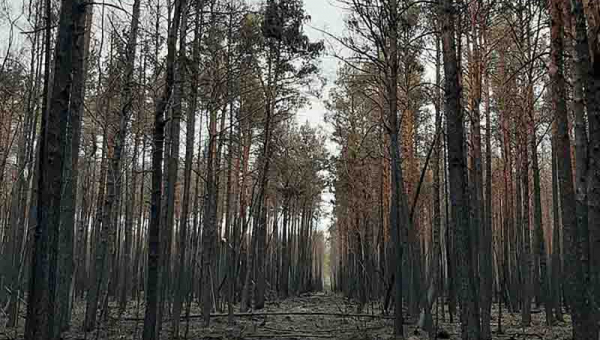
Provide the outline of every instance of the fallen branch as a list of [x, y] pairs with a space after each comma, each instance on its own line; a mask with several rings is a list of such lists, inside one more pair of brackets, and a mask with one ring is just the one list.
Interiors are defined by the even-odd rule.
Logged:
[[[393, 319], [393, 316], [385, 315], [357, 314], [339, 313], [317, 312], [262, 312], [260, 313], [234, 313], [233, 316], [242, 318], [247, 317], [255, 317], [278, 316], [324, 316], [343, 317], [362, 318], [389, 319]], [[184, 316], [181, 317], [182, 321], [187, 318], [202, 318], [203, 316], [199, 314], [194, 315]], [[228, 314], [220, 314], [214, 313], [209, 316], [212, 318], [228, 317]], [[122, 318], [121, 321], [143, 321], [143, 318]]]
[[11, 340], [15, 339], [7, 333], [5, 332], [0, 332], [0, 336], [1, 335], [6, 337], [6, 339]]
[[[273, 338], [277, 339], [284, 338], [335, 338], [335, 336], [330, 334], [298, 333], [276, 333], [278, 334], [270, 333], [253, 333], [249, 334], [243, 333], [245, 334], [240, 335], [240, 338]], [[203, 334], [202, 337], [204, 339], [220, 339], [224, 338], [222, 333], [213, 333], [211, 334]]]
[[258, 333], [254, 334], [244, 334], [243, 337], [246, 338], [303, 338], [301, 337], [308, 338], [334, 338], [334, 335], [328, 334], [329, 335], [321, 334], [308, 334], [310, 333], [304, 334], [300, 333], [280, 334], [271, 334]]

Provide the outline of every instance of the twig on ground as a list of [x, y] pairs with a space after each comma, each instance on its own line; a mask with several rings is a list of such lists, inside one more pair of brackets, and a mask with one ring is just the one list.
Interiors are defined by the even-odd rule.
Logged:
[[284, 338], [332, 338], [336, 337], [334, 335], [316, 334], [310, 334], [308, 333], [304, 334], [300, 333], [280, 334], [271, 334], [257, 333], [255, 334], [245, 334], [244, 337], [247, 338], [279, 338], [277, 339]]
[[[234, 317], [253, 317], [276, 316], [323, 316], [344, 317], [348, 317], [384, 319], [392, 319], [393, 317], [385, 315], [358, 314], [344, 313], [313, 312], [264, 312], [262, 313], [233, 313]], [[228, 317], [228, 314], [215, 313], [210, 315], [211, 318]], [[122, 318], [121, 321], [140, 321], [140, 318], [128, 317], [130, 318]], [[189, 315], [189, 318], [202, 318], [202, 315], [198, 314], [196, 315]], [[186, 318], [184, 316], [182, 319]]]

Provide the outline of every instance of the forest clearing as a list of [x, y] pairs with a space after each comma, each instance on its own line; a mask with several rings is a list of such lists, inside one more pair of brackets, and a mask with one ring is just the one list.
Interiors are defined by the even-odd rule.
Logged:
[[600, 0], [0, 0], [0, 340], [121, 339], [141, 340], [216, 339], [553, 339], [600, 340]]

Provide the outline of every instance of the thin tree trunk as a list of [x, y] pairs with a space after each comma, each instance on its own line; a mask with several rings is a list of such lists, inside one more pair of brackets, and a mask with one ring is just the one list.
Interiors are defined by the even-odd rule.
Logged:
[[[172, 322], [172, 330], [173, 338], [179, 338], [179, 331], [180, 317], [184, 299], [188, 292], [184, 283], [186, 280], [186, 273], [185, 266], [187, 247], [187, 240], [190, 199], [190, 194], [192, 183], [192, 179], [191, 175], [195, 142], [195, 120], [198, 100], [199, 66], [197, 63], [192, 63], [192, 80], [190, 101], [187, 115], [186, 130], [186, 149], [184, 171], [184, 177], [182, 207], [179, 236], [178, 278], [175, 289]], [[185, 85], [185, 67], [182, 66], [185, 58], [185, 37], [186, 33], [183, 28], [180, 33], [179, 69], [180, 77], [178, 86], [181, 88]], [[200, 29], [199, 18], [201, 14], [198, 10], [196, 14], [195, 38], [193, 46], [193, 59], [198, 60], [200, 38]], [[182, 28], [186, 27], [187, 20], [183, 17], [182, 22]]]
[[554, 311], [554, 315], [557, 321], [564, 322], [560, 298], [562, 289], [561, 288], [561, 255], [562, 241], [561, 232], [562, 228], [560, 218], [559, 200], [558, 169], [557, 160], [558, 154], [556, 138], [557, 133], [554, 131], [556, 128], [556, 122], [553, 123], [553, 135], [551, 139], [552, 153], [552, 194], [553, 216], [552, 252], [551, 265], [552, 287], [552, 303]]
[[[541, 301], [545, 309], [546, 315], [546, 321], [547, 325], [553, 325], [553, 317], [550, 299], [551, 296], [549, 278], [547, 266], [547, 257], [542, 216], [540, 173], [538, 158], [537, 143], [537, 134], [532, 112], [529, 133], [530, 135], [529, 142], [531, 149], [531, 162], [533, 177], [534, 227], [534, 250], [539, 260], [539, 281], [533, 283], [541, 288]], [[537, 265], [534, 270], [538, 270]]]
[[430, 339], [434, 339], [437, 335], [433, 323], [431, 312], [432, 305], [437, 299], [439, 283], [438, 285], [441, 259], [441, 246], [440, 242], [441, 226], [440, 178], [440, 161], [441, 127], [441, 93], [440, 89], [441, 83], [441, 48], [439, 34], [436, 38], [436, 84], [438, 87], [435, 100], [436, 100], [435, 107], [435, 130], [434, 151], [432, 163], [433, 171], [433, 211], [432, 236], [432, 257], [429, 276], [430, 278], [429, 287], [427, 291], [427, 300], [425, 309], [421, 316], [420, 327], [428, 331]]
[[523, 195], [522, 198], [522, 224], [520, 233], [523, 235], [523, 254], [521, 263], [523, 279], [523, 291], [522, 324], [526, 327], [530, 326], [531, 322], [531, 310], [532, 288], [531, 276], [532, 274], [532, 260], [531, 249], [530, 234], [529, 193], [529, 182], [528, 169], [529, 162], [527, 142], [528, 141], [527, 132], [527, 122], [521, 121], [519, 126], [521, 138], [521, 186]]
[[211, 107], [209, 114], [209, 141], [207, 154], [206, 191], [206, 199], [204, 205], [204, 215], [202, 239], [202, 264], [201, 295], [202, 311], [205, 327], [208, 327], [210, 323], [210, 313], [213, 305], [212, 296], [212, 271], [215, 254], [214, 244], [217, 240], [216, 211], [215, 193], [217, 184], [215, 166], [217, 135], [216, 128], [217, 120], [216, 107]]
[[173, 19], [169, 28], [167, 43], [168, 49], [167, 53], [165, 83], [162, 95], [157, 101], [154, 119], [152, 167], [152, 188], [150, 218], [148, 242], [148, 281], [145, 293], [146, 301], [143, 336], [143, 340], [154, 340], [159, 338], [157, 322], [162, 322], [157, 317], [158, 297], [159, 287], [157, 287], [158, 279], [158, 264], [160, 251], [159, 234], [161, 211], [162, 181], [162, 164], [165, 124], [164, 115], [174, 86], [176, 61], [176, 44], [182, 10], [185, 6], [185, 0], [175, 0]]
[[489, 88], [490, 80], [487, 70], [483, 72], [484, 79], [485, 95], [486, 133], [485, 137], [486, 143], [486, 152], [485, 173], [486, 177], [485, 192], [485, 208], [484, 225], [481, 243], [482, 247], [481, 262], [481, 288], [480, 290], [482, 298], [481, 303], [481, 339], [488, 340], [492, 339], [491, 328], [491, 310], [493, 299], [493, 249], [492, 245], [493, 239], [493, 217], [492, 194], [492, 180], [493, 176], [492, 169], [492, 158], [491, 133], [492, 129], [490, 101], [491, 101]]

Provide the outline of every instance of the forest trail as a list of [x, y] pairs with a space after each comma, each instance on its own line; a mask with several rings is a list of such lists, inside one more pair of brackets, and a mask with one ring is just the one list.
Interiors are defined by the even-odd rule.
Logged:
[[[374, 303], [364, 307], [362, 313], [358, 313], [358, 303], [339, 294], [325, 293], [309, 293], [283, 300], [270, 300], [262, 310], [238, 314], [239, 306], [235, 306], [236, 317], [234, 326], [228, 326], [226, 312], [212, 314], [210, 327], [203, 328], [198, 305], [194, 302], [191, 307], [189, 321], [184, 316], [181, 327], [181, 339], [197, 340], [206, 339], [237, 339], [269, 339], [294, 340], [317, 339], [368, 340], [386, 340], [393, 339], [393, 321], [390, 316], [382, 315], [380, 304]], [[117, 316], [117, 307], [111, 303], [111, 316], [108, 322], [101, 325], [98, 332], [82, 333], [80, 325], [83, 321], [83, 306], [76, 303], [74, 310], [73, 329], [64, 333], [62, 339], [123, 339], [140, 339], [143, 326], [143, 306], [132, 302], [121, 316]], [[502, 333], [497, 333], [498, 305], [494, 304], [492, 311], [493, 340], [536, 339], [558, 340], [571, 338], [570, 316], [565, 315], [566, 322], [549, 328], [545, 324], [543, 314], [538, 310], [533, 311], [531, 327], [521, 328], [520, 313], [502, 313]], [[447, 314], [445, 321], [440, 317], [438, 327], [440, 338], [460, 339], [458, 323], [450, 323]], [[408, 315], [405, 321], [405, 335], [408, 340], [429, 339], [424, 331], [416, 331], [415, 318]], [[14, 340], [23, 339], [23, 324], [15, 335], [14, 330], [0, 329], [0, 339]], [[163, 321], [161, 339], [172, 339], [169, 317]], [[187, 326], [189, 331], [185, 336]]]
[[[380, 310], [374, 305], [365, 308], [362, 313], [357, 313], [358, 306], [354, 301], [344, 298], [340, 294], [322, 293], [309, 293], [283, 300], [272, 300], [267, 303], [264, 309], [251, 311], [256, 316], [235, 316], [235, 326], [228, 326], [225, 310], [224, 316], [211, 317], [211, 326], [207, 328], [202, 328], [202, 320], [199, 316], [199, 310], [194, 310], [198, 306], [193, 306], [189, 323], [189, 330], [188, 339], [281, 339], [285, 340], [302, 339], [369, 339], [384, 338], [392, 335], [392, 320], [387, 316], [382, 316]], [[170, 338], [168, 322], [165, 322], [162, 339]], [[181, 327], [183, 331], [187, 321], [183, 321]], [[131, 339], [131, 333], [126, 335], [125, 339]], [[235, 312], [240, 309], [236, 305]], [[123, 327], [118, 328], [123, 331]]]

